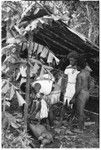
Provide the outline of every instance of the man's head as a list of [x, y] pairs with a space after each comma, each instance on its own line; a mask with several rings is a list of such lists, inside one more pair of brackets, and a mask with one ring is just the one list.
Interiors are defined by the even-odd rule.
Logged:
[[85, 69], [86, 65], [86, 62], [84, 57], [79, 57], [78, 61], [77, 62], [77, 69], [80, 70]]
[[69, 59], [70, 65], [74, 66], [74, 64], [75, 66], [79, 57], [79, 54], [76, 52], [72, 52], [70, 53], [69, 54], [67, 58]]
[[36, 94], [40, 91], [41, 87], [40, 83], [35, 83], [33, 87], [32, 86], [34, 93], [35, 91], [35, 95]]

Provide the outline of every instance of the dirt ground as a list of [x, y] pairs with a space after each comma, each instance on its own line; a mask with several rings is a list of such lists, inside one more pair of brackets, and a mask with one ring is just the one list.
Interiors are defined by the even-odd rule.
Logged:
[[[62, 124], [61, 127], [57, 127], [58, 122], [59, 124], [58, 117], [57, 120], [54, 121], [54, 125], [50, 130], [50, 131], [53, 135], [53, 142], [49, 144], [45, 145], [45, 148], [99, 148], [99, 139], [96, 128], [95, 121], [88, 118], [87, 119], [85, 123], [85, 128], [83, 132], [84, 133], [78, 133], [73, 131], [75, 130], [70, 130], [70, 127], [67, 120], [65, 119], [64, 119]], [[40, 144], [38, 140], [34, 138], [33, 141], [34, 145], [37, 145], [34, 147], [39, 148], [40, 146]]]

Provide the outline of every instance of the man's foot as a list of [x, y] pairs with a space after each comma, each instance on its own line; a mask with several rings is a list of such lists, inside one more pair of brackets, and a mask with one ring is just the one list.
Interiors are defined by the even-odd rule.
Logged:
[[47, 130], [50, 130], [51, 129], [50, 125], [46, 125]]

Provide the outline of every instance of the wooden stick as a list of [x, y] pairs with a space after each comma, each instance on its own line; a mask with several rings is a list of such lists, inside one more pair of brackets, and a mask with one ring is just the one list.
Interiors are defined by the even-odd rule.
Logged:
[[95, 115], [99, 116], [99, 114], [91, 111], [89, 111], [85, 109], [84, 110], [84, 111]]

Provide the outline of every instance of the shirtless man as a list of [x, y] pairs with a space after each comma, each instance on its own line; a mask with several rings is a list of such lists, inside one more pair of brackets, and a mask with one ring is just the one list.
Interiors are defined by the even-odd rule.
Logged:
[[86, 68], [86, 64], [85, 60], [82, 59], [84, 58], [80, 58], [77, 63], [77, 67], [79, 71], [80, 69], [80, 73], [77, 75], [76, 86], [76, 91], [71, 101], [70, 100], [70, 104], [74, 104], [75, 102], [76, 106], [77, 112], [79, 116], [78, 118], [80, 120], [78, 121], [79, 123], [80, 130], [82, 130], [84, 126], [84, 109], [86, 102], [89, 98], [89, 94], [90, 82], [90, 73]]

